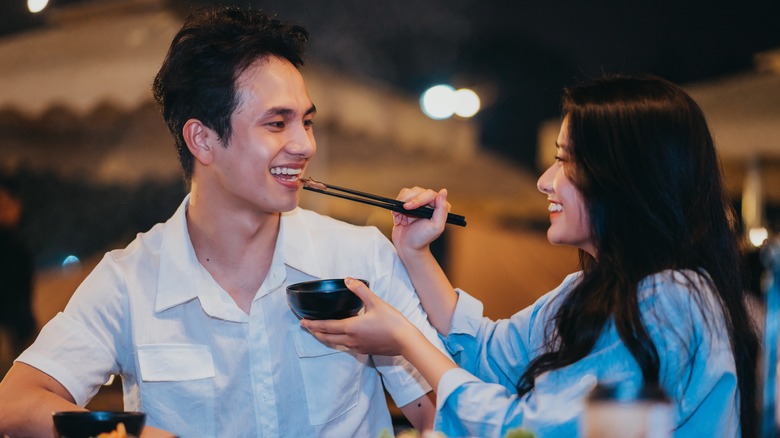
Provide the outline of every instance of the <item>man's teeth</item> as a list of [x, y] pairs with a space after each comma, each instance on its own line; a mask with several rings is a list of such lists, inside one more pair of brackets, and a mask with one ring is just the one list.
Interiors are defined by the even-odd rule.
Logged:
[[551, 212], [559, 212], [563, 210], [563, 208], [561, 204], [550, 203], [548, 206], [548, 211]]
[[302, 169], [296, 168], [297, 169], [282, 167], [275, 167], [270, 169], [271, 175], [284, 176], [288, 178], [286, 179], [292, 180], [296, 180], [301, 173], [302, 173]]

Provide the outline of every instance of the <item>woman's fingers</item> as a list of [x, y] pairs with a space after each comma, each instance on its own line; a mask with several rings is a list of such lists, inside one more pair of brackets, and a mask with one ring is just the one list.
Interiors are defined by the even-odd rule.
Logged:
[[347, 277], [345, 280], [345, 284], [347, 287], [349, 289], [363, 301], [365, 307], [368, 309], [374, 306], [375, 300], [380, 299], [361, 281], [351, 277]]
[[427, 205], [431, 205], [436, 198], [437, 192], [430, 189], [425, 189], [418, 187], [411, 188], [405, 188], [401, 190], [397, 198], [399, 200], [404, 202], [404, 208], [408, 209], [412, 209]]
[[447, 217], [451, 207], [447, 200], [447, 194], [448, 194], [446, 189], [441, 189], [436, 195], [435, 201], [435, 205], [433, 214], [432, 219], [435, 223], [440, 224], [446, 223]]
[[300, 325], [312, 332], [323, 335], [335, 335], [344, 334], [346, 331], [344, 320], [316, 320], [302, 319]]

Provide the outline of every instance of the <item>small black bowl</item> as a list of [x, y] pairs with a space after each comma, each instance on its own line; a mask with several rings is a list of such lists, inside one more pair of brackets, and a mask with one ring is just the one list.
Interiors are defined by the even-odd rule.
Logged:
[[123, 423], [128, 435], [139, 437], [145, 424], [145, 414], [141, 412], [97, 411], [62, 411], [53, 413], [53, 418], [55, 430], [59, 438], [86, 438], [95, 437], [101, 433], [107, 433], [116, 430], [119, 423]]
[[[363, 301], [345, 286], [344, 279], [324, 279], [292, 284], [286, 288], [288, 304], [294, 313], [300, 318], [316, 320], [327, 319], [342, 319], [357, 315], [363, 307]], [[367, 285], [367, 281], [361, 280]]]

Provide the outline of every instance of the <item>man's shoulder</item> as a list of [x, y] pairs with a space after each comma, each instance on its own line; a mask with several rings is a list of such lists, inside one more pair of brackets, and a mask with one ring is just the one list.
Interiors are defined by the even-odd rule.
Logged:
[[167, 223], [158, 223], [148, 230], [137, 233], [134, 239], [128, 243], [125, 247], [113, 249], [106, 254], [115, 261], [119, 261], [137, 256], [144, 256], [150, 253], [159, 253], [162, 244], [164, 232]]
[[325, 228], [335, 231], [340, 231], [348, 233], [364, 233], [371, 234], [380, 233], [376, 227], [367, 225], [359, 225], [342, 220], [310, 210], [299, 207], [289, 212], [284, 213], [283, 217], [287, 220], [301, 226], [308, 228], [314, 227]]

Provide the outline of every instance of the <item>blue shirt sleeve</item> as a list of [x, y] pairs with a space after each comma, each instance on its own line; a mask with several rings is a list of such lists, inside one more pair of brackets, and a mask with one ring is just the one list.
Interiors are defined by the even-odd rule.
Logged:
[[[541, 374], [535, 379], [533, 392], [518, 397], [516, 384], [530, 362], [544, 347], [549, 324], [564, 294], [572, 288], [581, 274], [572, 274], [558, 287], [507, 320], [491, 321], [483, 316], [481, 302], [460, 290], [449, 336], [443, 339], [452, 356], [461, 369], [451, 370], [442, 377], [437, 389], [437, 416], [435, 428], [450, 438], [463, 436], [502, 437], [510, 430], [523, 427], [541, 436], [578, 436], [586, 396], [597, 383], [619, 384], [623, 393], [636, 394], [642, 386], [642, 373], [636, 362], [625, 347], [612, 324], [608, 322], [592, 353], [572, 365]], [[682, 274], [673, 270], [650, 276], [639, 285], [640, 307], [645, 325], [661, 356], [661, 382], [674, 403], [675, 436], [739, 436], [736, 374], [728, 337], [716, 299], [705, 279], [695, 273]], [[690, 291], [696, 287], [702, 292], [697, 296]]]

